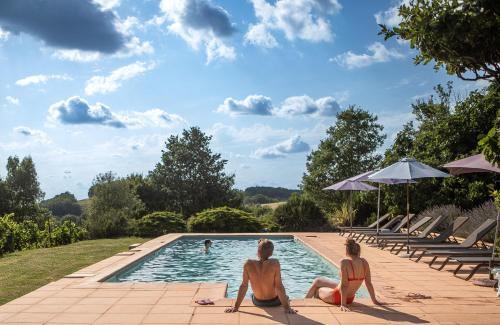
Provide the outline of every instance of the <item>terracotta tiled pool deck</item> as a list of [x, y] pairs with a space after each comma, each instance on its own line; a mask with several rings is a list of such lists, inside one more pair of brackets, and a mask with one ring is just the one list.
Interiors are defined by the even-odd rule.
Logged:
[[[374, 307], [368, 299], [358, 299], [352, 306], [352, 311], [348, 313], [341, 312], [338, 307], [328, 305], [315, 299], [292, 300], [292, 304], [298, 311], [298, 315], [286, 315], [281, 308], [258, 308], [245, 301], [239, 313], [225, 314], [224, 309], [232, 304], [232, 299], [225, 299], [226, 283], [156, 284], [124, 283], [105, 283], [98, 281], [181, 236], [175, 233], [148, 241], [136, 249], [121, 253], [85, 268], [60, 280], [51, 283], [0, 307], [0, 323], [9, 324], [306, 324], [500, 324], [500, 302], [492, 288], [479, 287], [455, 277], [446, 269], [439, 271], [432, 270], [424, 262], [416, 263], [369, 246], [362, 244], [362, 255], [370, 262], [374, 284], [380, 299], [388, 304]], [[344, 256], [344, 238], [335, 233], [296, 233], [295, 236], [335, 264]], [[193, 302], [199, 298], [210, 298], [216, 301], [215, 306], [198, 306]]]

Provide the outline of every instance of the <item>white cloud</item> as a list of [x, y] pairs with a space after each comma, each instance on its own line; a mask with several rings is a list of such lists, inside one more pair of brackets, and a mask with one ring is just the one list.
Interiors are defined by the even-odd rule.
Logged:
[[139, 128], [150, 127], [169, 128], [174, 127], [179, 125], [187, 123], [182, 117], [176, 114], [170, 114], [163, 110], [158, 108], [154, 108], [143, 112], [138, 112], [134, 111], [129, 113], [117, 114], [118, 118], [126, 125], [130, 128]]
[[20, 134], [24, 136], [30, 137], [36, 141], [37, 142], [43, 144], [49, 144], [52, 142], [51, 140], [46, 133], [40, 130], [34, 129], [24, 126], [14, 127], [14, 132], [18, 134]]
[[57, 50], [53, 53], [53, 57], [57, 58], [57, 59], [75, 62], [91, 62], [99, 60], [102, 56], [99, 52], [86, 51], [78, 50]]
[[224, 103], [217, 108], [217, 112], [226, 113], [232, 115], [271, 115], [272, 113], [273, 107], [271, 98], [261, 95], [248, 95], [245, 99], [241, 100], [230, 98], [225, 98]]
[[93, 1], [101, 6], [103, 10], [109, 10], [119, 6], [121, 2], [121, 0], [93, 0]]
[[158, 25], [162, 25], [168, 21], [167, 27], [170, 32], [179, 36], [190, 45], [193, 49], [198, 50], [202, 45], [205, 49], [208, 64], [214, 60], [221, 58], [230, 60], [234, 60], [236, 56], [235, 49], [224, 42], [223, 39], [233, 35], [236, 31], [228, 13], [225, 9], [212, 3], [210, 0], [162, 0], [160, 6], [163, 16], [154, 18], [151, 22]]
[[41, 84], [39, 83], [45, 84], [47, 81], [52, 80], [73, 80], [72, 78], [66, 75], [55, 75], [57, 74], [47, 75], [40, 74], [38, 75], [33, 75], [20, 79], [16, 81], [16, 85], [21, 86], [28, 86], [34, 84]]
[[278, 0], [273, 4], [269, 3], [265, 0], [252, 0], [255, 13], [258, 19], [258, 23], [249, 26], [249, 30], [245, 36], [246, 41], [249, 43], [266, 47], [273, 47], [277, 45], [275, 38], [270, 33], [270, 31], [281, 31], [289, 41], [293, 41], [297, 39], [313, 42], [331, 41], [334, 36], [327, 17], [332, 15], [340, 11], [342, 7], [337, 0]]
[[233, 115], [271, 115], [283, 117], [300, 115], [321, 116], [335, 116], [341, 109], [335, 98], [329, 96], [320, 98], [315, 100], [310, 97], [305, 95], [301, 96], [294, 96], [286, 98], [279, 106], [273, 106], [271, 98], [261, 95], [250, 95], [241, 100], [230, 98], [226, 98], [223, 104], [217, 108], [217, 112]]
[[89, 95], [93, 95], [97, 93], [103, 94], [115, 91], [122, 86], [122, 81], [130, 79], [145, 72], [153, 69], [156, 64], [153, 63], [138, 62], [125, 66], [119, 68], [115, 70], [108, 76], [94, 76], [89, 79], [86, 83], [85, 94]]
[[127, 112], [113, 112], [110, 107], [100, 103], [90, 104], [84, 99], [76, 95], [65, 100], [57, 102], [49, 107], [48, 116], [48, 121], [52, 123], [59, 123], [69, 125], [99, 125], [117, 128], [129, 128], [136, 129], [148, 127], [169, 128], [188, 123], [182, 117], [176, 114], [171, 114], [161, 109], [157, 108], [152, 109], [141, 112], [137, 111]]
[[0, 41], [7, 41], [9, 37], [10, 33], [8, 31], [4, 30], [1, 27], [0, 29]]
[[278, 46], [278, 42], [273, 36], [266, 28], [265, 24], [258, 24], [256, 25], [250, 25], [248, 31], [244, 37], [244, 43], [259, 46], [266, 48], [273, 48]]
[[335, 62], [344, 67], [348, 69], [360, 68], [369, 66], [375, 63], [383, 62], [387, 62], [391, 59], [395, 58], [397, 59], [402, 58], [405, 56], [394, 49], [387, 49], [381, 42], [376, 42], [368, 46], [368, 50], [372, 54], [356, 54], [350, 51], [336, 56], [335, 58], [331, 58], [330, 61]]
[[296, 135], [284, 141], [272, 146], [264, 148], [260, 148], [255, 151], [254, 156], [258, 158], [269, 159], [284, 158], [288, 154], [298, 153], [303, 152], [308, 152], [310, 149], [310, 145], [303, 141], [300, 136]]
[[259, 124], [255, 124], [249, 127], [239, 128], [232, 125], [227, 125], [220, 123], [215, 123], [208, 131], [208, 133], [212, 134], [217, 142], [227, 144], [232, 142], [237, 143], [262, 143], [274, 138], [286, 138], [291, 136], [295, 131], [291, 129], [274, 129], [268, 125]]
[[13, 105], [17, 105], [16, 106], [20, 104], [20, 100], [18, 98], [10, 96], [6, 96], [5, 99], [8, 102]]
[[401, 22], [401, 18], [399, 15], [399, 7], [403, 5], [408, 5], [410, 1], [411, 0], [401, 0], [397, 5], [393, 6], [388, 9], [384, 11], [379, 12], [374, 15], [376, 20], [377, 24], [381, 24], [385, 25], [389, 27], [393, 27], [397, 26]]
[[281, 105], [277, 107], [273, 110], [273, 114], [279, 116], [313, 115], [318, 116], [335, 116], [340, 111], [340, 107], [335, 98], [329, 96], [315, 100], [308, 96], [304, 95], [302, 96], [295, 96], [286, 98]]

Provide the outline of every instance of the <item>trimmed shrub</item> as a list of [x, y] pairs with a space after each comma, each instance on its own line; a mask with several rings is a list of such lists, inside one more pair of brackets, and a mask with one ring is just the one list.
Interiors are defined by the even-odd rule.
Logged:
[[155, 212], [144, 216], [140, 219], [133, 222], [133, 227], [132, 225], [133, 232], [136, 236], [145, 237], [155, 237], [174, 232], [186, 232], [186, 223], [182, 215], [172, 212], [164, 211], [162, 212]]
[[227, 207], [219, 207], [221, 208], [208, 209], [196, 214], [189, 219], [187, 224], [189, 232], [257, 232], [261, 231], [263, 227], [257, 218], [249, 213], [241, 210]]
[[317, 230], [325, 225], [326, 221], [321, 209], [316, 205], [314, 201], [304, 196], [300, 196], [296, 194], [293, 194], [287, 203], [276, 208], [273, 213], [274, 220], [279, 226], [279, 231], [308, 231]]

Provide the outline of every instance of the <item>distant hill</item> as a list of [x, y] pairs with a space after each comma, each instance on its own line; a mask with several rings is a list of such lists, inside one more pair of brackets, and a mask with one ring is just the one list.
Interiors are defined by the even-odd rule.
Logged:
[[262, 195], [277, 201], [286, 201], [294, 193], [298, 193], [301, 191], [297, 190], [288, 189], [281, 187], [274, 187], [258, 186], [253, 187], [249, 187], [244, 190], [245, 196], [252, 197], [258, 195]]

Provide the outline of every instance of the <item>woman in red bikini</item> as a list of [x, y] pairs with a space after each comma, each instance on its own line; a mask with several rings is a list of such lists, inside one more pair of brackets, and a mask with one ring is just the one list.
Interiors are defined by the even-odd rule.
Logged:
[[352, 304], [356, 293], [364, 281], [373, 303], [377, 305], [381, 303], [377, 300], [371, 280], [370, 268], [368, 262], [364, 259], [360, 257], [360, 245], [353, 240], [348, 238], [345, 243], [346, 249], [346, 254], [347, 258], [343, 259], [340, 263], [341, 279], [340, 284], [327, 278], [316, 278], [308, 292], [306, 298], [316, 297], [330, 304], [339, 305], [342, 311], [349, 311], [347, 305]]

